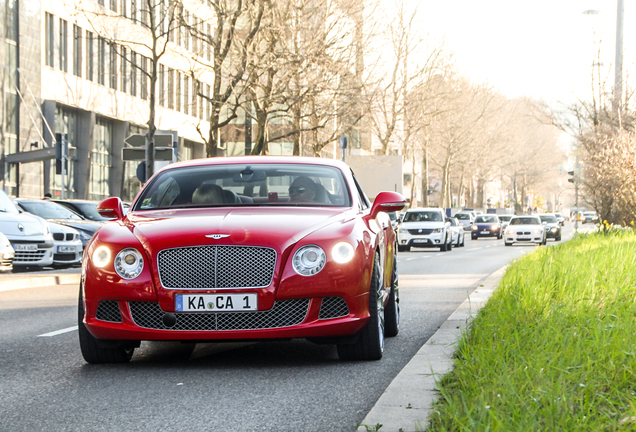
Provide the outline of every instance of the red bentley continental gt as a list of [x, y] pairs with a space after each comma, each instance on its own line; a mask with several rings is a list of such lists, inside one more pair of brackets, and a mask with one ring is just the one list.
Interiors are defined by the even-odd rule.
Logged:
[[384, 337], [399, 334], [399, 301], [395, 235], [387, 212], [400, 211], [406, 199], [396, 192], [381, 192], [371, 204], [350, 169], [344, 162], [318, 158], [259, 156], [246, 156], [195, 160], [172, 164], [157, 172], [145, 185], [125, 216], [120, 198], [108, 198], [98, 205], [99, 214], [114, 220], [103, 225], [88, 244], [83, 262], [79, 301], [79, 340], [84, 359], [90, 363], [128, 362], [142, 340], [196, 342], [306, 338], [317, 343], [336, 344], [339, 357], [345, 360], [377, 360], [383, 356]]

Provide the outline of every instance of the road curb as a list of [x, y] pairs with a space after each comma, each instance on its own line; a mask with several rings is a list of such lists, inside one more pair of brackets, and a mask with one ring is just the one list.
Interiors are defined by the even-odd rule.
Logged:
[[477, 288], [453, 313], [440, 327], [437, 331], [421, 348], [390, 384], [358, 428], [356, 432], [366, 432], [381, 424], [381, 432], [416, 432], [426, 430], [433, 403], [438, 398], [437, 381], [453, 369], [453, 358], [457, 342], [470, 321], [486, 303], [499, 284], [507, 265], [489, 275]]
[[78, 272], [78, 274], [57, 274], [46, 276], [38, 276], [16, 277], [4, 280], [0, 280], [0, 291], [16, 290], [17, 289], [41, 287], [68, 284], [79, 284], [81, 276]]

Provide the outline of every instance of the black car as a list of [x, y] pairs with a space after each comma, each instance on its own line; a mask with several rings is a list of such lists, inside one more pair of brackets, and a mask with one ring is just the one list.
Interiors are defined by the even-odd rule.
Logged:
[[554, 241], [560, 241], [562, 236], [562, 229], [560, 224], [557, 218], [554, 214], [540, 214], [539, 216], [543, 225], [544, 225], [546, 233], [546, 237], [547, 239], [551, 238], [556, 240]]
[[474, 240], [483, 237], [495, 237], [498, 239], [502, 239], [502, 225], [497, 215], [493, 214], [487, 214], [485, 215], [479, 215], [476, 217], [472, 226], [471, 237]]
[[66, 207], [67, 208], [80, 215], [85, 219], [86, 219], [100, 223], [111, 220], [110, 218], [103, 217], [98, 213], [96, 208], [99, 203], [96, 201], [73, 199], [62, 200], [58, 199], [52, 199], [51, 201]]
[[20, 209], [27, 212], [41, 217], [49, 221], [74, 228], [80, 233], [80, 237], [84, 248], [95, 232], [100, 228], [102, 223], [88, 220], [68, 208], [46, 199], [42, 200], [32, 200], [18, 198], [14, 200]]

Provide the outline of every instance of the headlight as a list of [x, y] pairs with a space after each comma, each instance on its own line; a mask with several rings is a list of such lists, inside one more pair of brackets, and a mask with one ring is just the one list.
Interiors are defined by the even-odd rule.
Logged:
[[126, 248], [118, 253], [113, 264], [118, 275], [125, 279], [134, 279], [142, 272], [144, 263], [143, 258], [140, 252], [133, 248]]
[[443, 230], [440, 228], [435, 228], [437, 229], [433, 229], [432, 232], [433, 233], [441, 233]]
[[491, 230], [496, 231], [494, 230], [498, 230], [498, 226], [495, 224], [494, 223], [491, 227]]
[[472, 226], [472, 230], [478, 230], [478, 226], [474, 225]]
[[512, 229], [508, 229], [506, 232], [506, 234], [510, 235], [514, 235], [515, 233], [516, 232]]
[[541, 229], [534, 229], [533, 232], [535, 234], [540, 234], [544, 231]]
[[399, 232], [403, 234], [404, 234], [408, 233], [408, 229], [404, 228], [400, 228]]
[[308, 245], [300, 248], [294, 255], [292, 261], [292, 265], [294, 269], [299, 275], [308, 276], [315, 275], [323, 269], [326, 263], [326, 255], [322, 248], [315, 245]]
[[551, 230], [551, 232], [555, 233], [557, 232], [557, 228], [556, 227], [552, 227]]
[[354, 250], [353, 246], [346, 242], [341, 242], [336, 244], [332, 250], [332, 254], [333, 258], [337, 263], [342, 264], [349, 262], [354, 256]]
[[111, 257], [111, 253], [109, 249], [105, 246], [100, 246], [93, 252], [92, 259], [93, 264], [97, 267], [101, 268], [107, 265], [110, 261]]

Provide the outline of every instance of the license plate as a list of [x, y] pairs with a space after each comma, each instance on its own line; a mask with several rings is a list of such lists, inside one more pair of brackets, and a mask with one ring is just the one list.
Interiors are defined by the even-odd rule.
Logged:
[[414, 238], [413, 243], [428, 243], [428, 240], [426, 239], [415, 239]]
[[57, 248], [57, 252], [62, 253], [67, 252], [75, 252], [76, 250], [75, 246], [58, 246]]
[[38, 250], [38, 246], [35, 244], [17, 244], [13, 246], [16, 251], [36, 251]]
[[213, 311], [217, 312], [234, 311], [257, 311], [257, 293], [249, 293], [247, 294], [177, 294], [175, 300], [175, 310], [186, 312], [208, 312]]
[[487, 230], [482, 231], [481, 233], [485, 234], [489, 234], [491, 232]]

